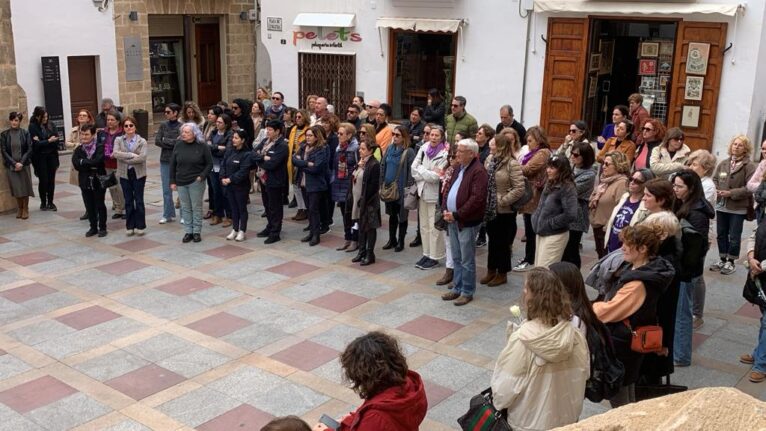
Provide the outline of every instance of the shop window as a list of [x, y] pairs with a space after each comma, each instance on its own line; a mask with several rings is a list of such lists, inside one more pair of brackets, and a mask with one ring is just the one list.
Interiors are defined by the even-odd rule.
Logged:
[[336, 114], [345, 112], [345, 108], [351, 104], [356, 91], [356, 76], [355, 55], [331, 54], [299, 53], [299, 105], [303, 105], [307, 97], [312, 94], [326, 97], [330, 104], [334, 105]]
[[183, 41], [179, 38], [150, 38], [150, 56], [152, 102], [153, 112], [162, 112], [166, 104], [172, 102], [182, 104], [184, 99]]
[[413, 107], [426, 107], [428, 91], [432, 88], [440, 90], [445, 96], [445, 100], [450, 100], [454, 93], [456, 46], [457, 36], [453, 34], [418, 32], [395, 30], [391, 31], [391, 66], [389, 88], [389, 99], [392, 105], [394, 119], [408, 118]]

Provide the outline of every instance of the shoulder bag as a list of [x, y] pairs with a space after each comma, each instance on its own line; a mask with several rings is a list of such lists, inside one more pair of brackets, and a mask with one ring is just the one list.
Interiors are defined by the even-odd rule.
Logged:
[[101, 187], [105, 190], [117, 185], [118, 181], [113, 170], [110, 174], [106, 175], [98, 175], [97, 177]]
[[511, 210], [514, 212], [518, 212], [532, 199], [533, 195], [533, 190], [528, 179], [524, 176], [524, 192], [521, 197], [511, 204]]
[[469, 410], [457, 420], [463, 431], [513, 431], [507, 421], [507, 410], [498, 411], [494, 406], [492, 400], [492, 391], [491, 387], [483, 391], [479, 394], [471, 398], [469, 405]]
[[766, 308], [766, 294], [762, 286], [761, 279], [758, 277], [754, 278], [748, 275], [744, 286], [742, 296], [750, 303], [756, 305], [762, 308]]
[[663, 343], [663, 330], [661, 326], [655, 325], [651, 325], [641, 326], [634, 329], [632, 328], [628, 319], [623, 320], [623, 322], [628, 328], [632, 334], [631, 341], [631, 350], [638, 353], [659, 353], [664, 350]]
[[[404, 192], [405, 193], [403, 205], [405, 209], [410, 210], [417, 210], [419, 206], [419, 201], [417, 181], [416, 183], [414, 180], [412, 184], [405, 187]], [[425, 153], [424, 150], [421, 154], [421, 163], [422, 163]]]
[[[381, 185], [379, 194], [382, 201], [387, 202], [393, 202], [398, 201], [400, 197], [399, 192], [398, 184], [399, 180], [399, 176], [403, 165], [406, 160], [406, 154], [404, 149], [403, 151], [397, 169], [394, 181], [389, 184], [385, 184], [385, 183]], [[382, 156], [386, 158], [386, 155]]]

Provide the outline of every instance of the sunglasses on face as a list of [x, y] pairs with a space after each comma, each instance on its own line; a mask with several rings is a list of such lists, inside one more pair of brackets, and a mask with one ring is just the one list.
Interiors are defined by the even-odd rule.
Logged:
[[603, 165], [604, 167], [608, 167], [613, 165], [613, 163], [608, 162], [604, 162]]
[[630, 180], [631, 183], [636, 183], [634, 184], [641, 185], [645, 183], [646, 182], [642, 179], [632, 178]]
[[643, 126], [642, 131], [649, 131], [649, 132], [654, 130], [655, 129], [644, 127]]
[[271, 97], [272, 100], [281, 100], [281, 98], [277, 97]]
[[127, 128], [132, 128], [136, 126], [133, 124], [127, 123], [122, 127]]
[[570, 129], [569, 132], [571, 134], [575, 134], [581, 132], [577, 129]]
[[462, 105], [456, 104], [452, 104], [451, 107], [459, 107]]
[[393, 133], [392, 136], [397, 137], [402, 137], [402, 134], [400, 133]]
[[574, 153], [573, 151], [570, 155], [571, 157], [578, 158], [580, 157], [580, 154], [578, 153]]

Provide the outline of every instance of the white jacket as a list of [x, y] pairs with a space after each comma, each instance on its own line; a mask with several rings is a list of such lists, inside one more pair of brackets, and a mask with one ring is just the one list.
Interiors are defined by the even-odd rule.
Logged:
[[537, 320], [525, 321], [520, 327], [509, 323], [509, 338], [496, 363], [491, 383], [494, 404], [497, 409], [508, 408], [508, 422], [512, 429], [526, 431], [546, 430], [577, 422], [582, 410], [586, 382], [589, 377], [590, 366], [587, 342], [582, 332], [578, 330], [567, 320], [550, 327]]
[[439, 184], [441, 176], [448, 164], [448, 152], [447, 147], [435, 155], [431, 160], [426, 153], [426, 148], [431, 144], [426, 141], [420, 148], [411, 166], [411, 173], [413, 178], [416, 182], [419, 196], [423, 201], [430, 203], [437, 203], [439, 194]]

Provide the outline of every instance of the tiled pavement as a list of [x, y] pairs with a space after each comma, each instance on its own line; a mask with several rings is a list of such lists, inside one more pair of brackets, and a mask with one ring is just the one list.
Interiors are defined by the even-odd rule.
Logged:
[[[77, 188], [67, 184], [68, 160], [63, 156], [56, 196], [59, 212], [39, 212], [33, 199], [31, 219], [22, 222], [11, 215], [0, 215], [0, 430], [211, 430], [256, 429], [272, 417], [296, 413], [312, 423], [324, 412], [334, 416], [352, 409], [361, 402], [341, 381], [338, 354], [350, 340], [369, 330], [384, 329], [400, 338], [410, 365], [425, 378], [430, 408], [422, 430], [454, 429], [471, 396], [488, 386], [494, 359], [503, 346], [508, 306], [518, 301], [522, 278], [514, 273], [508, 286], [491, 289], [480, 286], [474, 302], [460, 309], [438, 299], [442, 290], [433, 285], [442, 270], [425, 272], [412, 268], [420, 250], [408, 248], [402, 253], [378, 251], [378, 264], [363, 268], [350, 263], [351, 254], [334, 250], [342, 241], [340, 221], [316, 248], [299, 242], [303, 225], [285, 220], [283, 241], [268, 247], [255, 237], [235, 244], [223, 240], [228, 230], [205, 225], [201, 244], [182, 244], [179, 224], [157, 225], [160, 201], [158, 163], [151, 163], [147, 192], [149, 230], [143, 238], [124, 236], [121, 221], [110, 222], [106, 239], [84, 238], [86, 223], [78, 220], [83, 208]], [[708, 287], [705, 325], [695, 333], [693, 366], [677, 370], [672, 382], [692, 386], [733, 386], [766, 400], [766, 386], [747, 383], [747, 367], [737, 362], [738, 355], [751, 350], [757, 333], [757, 311], [740, 297], [744, 270], [740, 267], [733, 277], [706, 273]], [[259, 205], [251, 205], [251, 233], [264, 226]], [[586, 239], [584, 255], [587, 263], [593, 262], [593, 243]], [[607, 407], [587, 403], [584, 416], [602, 411]], [[484, 265], [486, 249], [480, 249], [478, 263]], [[517, 257], [523, 244], [515, 243]]]

